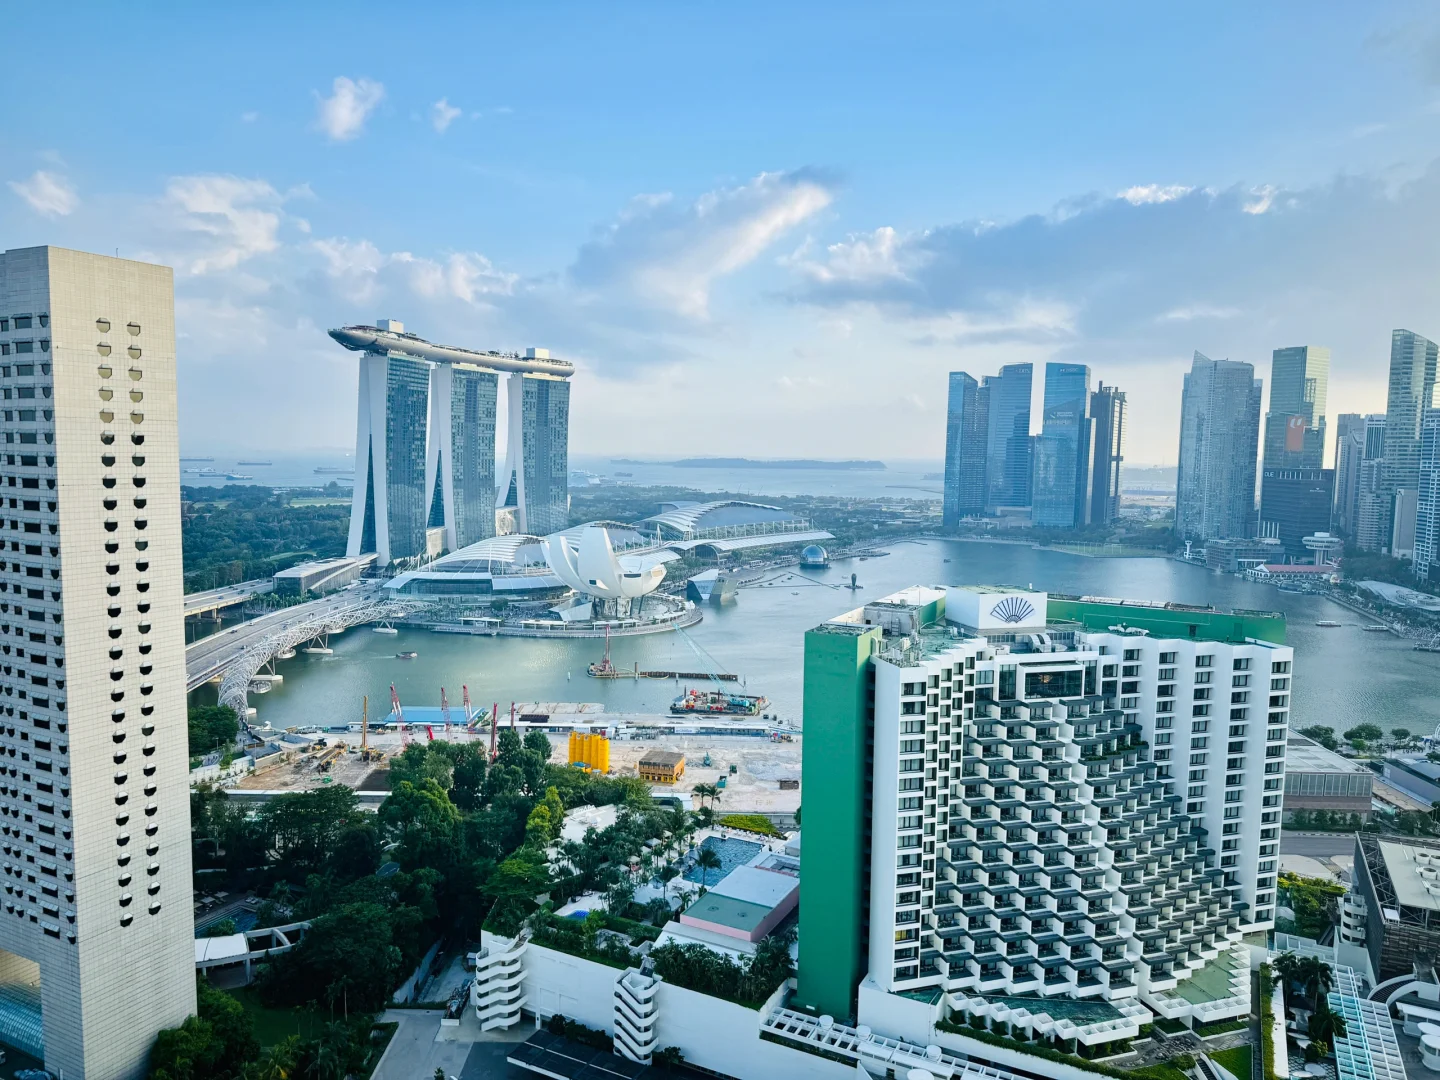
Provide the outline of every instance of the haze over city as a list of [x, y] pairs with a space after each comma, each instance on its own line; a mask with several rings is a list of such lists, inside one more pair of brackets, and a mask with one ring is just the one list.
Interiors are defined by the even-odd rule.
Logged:
[[673, 452], [676, 418], [692, 418], [686, 453], [940, 459], [947, 372], [1022, 361], [1083, 363], [1130, 394], [1129, 462], [1174, 464], [1181, 378], [1194, 351], [1251, 362], [1266, 383], [1272, 349], [1311, 343], [1332, 350], [1330, 414], [1383, 411], [1390, 329], [1440, 333], [1433, 229], [1440, 200], [1440, 21], [1426, 4], [1384, 3], [1329, 8], [1323, 20], [1299, 3], [1156, 13], [1138, 5], [1015, 9], [912, 6], [878, 26], [864, 7], [586, 8], [390, 12], [377, 7], [215, 11], [18, 8], [6, 21], [14, 41], [88, 40], [106, 61], [55, 69], [49, 48], [13, 49], [0, 76], [6, 110], [0, 224], [8, 245], [59, 244], [174, 265], [183, 450], [277, 453], [353, 446], [356, 367], [323, 333], [328, 327], [395, 317], [426, 338], [485, 350], [544, 346], [578, 366], [571, 449], [579, 455]]

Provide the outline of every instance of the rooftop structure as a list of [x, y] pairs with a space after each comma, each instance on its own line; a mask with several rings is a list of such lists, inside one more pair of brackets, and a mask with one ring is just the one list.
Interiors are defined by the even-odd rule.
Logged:
[[1283, 645], [1285, 639], [1285, 617], [1279, 612], [1245, 609], [1226, 609], [1169, 602], [1128, 600], [1093, 596], [1072, 596], [1050, 593], [1049, 612], [1052, 620], [1080, 622], [1086, 630], [1108, 630], [1201, 640], [1214, 640], [1238, 643], [1254, 639]]
[[805, 544], [834, 538], [830, 533], [816, 528], [782, 508], [765, 504], [735, 500], [708, 502], [673, 502], [662, 504], [660, 512], [637, 523], [635, 528], [656, 534], [660, 543], [677, 551], [688, 551], [703, 547], [718, 552], [791, 544]]
[[668, 751], [650, 750], [638, 761], [637, 770], [640, 777], [653, 782], [668, 783], [675, 783], [683, 776], [685, 769], [685, 757], [683, 753]]
[[1295, 731], [1290, 731], [1287, 742], [1284, 807], [1284, 820], [1291, 820], [1296, 810], [1314, 811], [1320, 810], [1368, 817], [1372, 804], [1374, 772], [1365, 765], [1328, 750], [1313, 740]]
[[689, 905], [679, 917], [679, 923], [753, 943], [771, 933], [798, 904], [799, 874], [793, 860], [784, 860], [783, 865], [773, 868], [750, 865], [738, 867], [727, 874], [701, 897]]
[[1363, 833], [1356, 836], [1355, 865], [1352, 888], [1365, 919], [1364, 941], [1377, 982], [1410, 973], [1417, 959], [1440, 957], [1440, 841], [1398, 836], [1381, 837]]
[[279, 595], [297, 595], [305, 593], [318, 596], [336, 590], [358, 579], [366, 566], [373, 561], [373, 556], [362, 556], [358, 558], [341, 557], [304, 562], [273, 574], [274, 591]]

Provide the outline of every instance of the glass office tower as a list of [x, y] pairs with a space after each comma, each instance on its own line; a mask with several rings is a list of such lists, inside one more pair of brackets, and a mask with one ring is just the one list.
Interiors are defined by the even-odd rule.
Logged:
[[949, 376], [942, 525], [952, 527], [965, 517], [980, 514], [985, 510], [988, 487], [986, 474], [988, 449], [987, 434], [991, 387], [981, 387], [973, 377], [964, 372], [951, 372]]
[[1031, 459], [1030, 422], [1033, 364], [1004, 365], [997, 376], [987, 376], [982, 381], [982, 388], [989, 391], [987, 437], [986, 479], [989, 491], [986, 502], [988, 508], [1029, 506], [1030, 502]]
[[1071, 528], [1088, 523], [1090, 506], [1092, 432], [1093, 424], [1089, 413], [1090, 369], [1084, 365], [1049, 363], [1046, 367], [1042, 432], [1034, 447], [1032, 491], [1032, 521], [1038, 527]]
[[[518, 476], [511, 479], [518, 509], [517, 522], [520, 531], [532, 535], [544, 535], [564, 529], [568, 524], [568, 437], [569, 383], [563, 379], [545, 375], [512, 376], [512, 392], [517, 378], [520, 386], [519, 404], [521, 441]], [[512, 396], [512, 411], [516, 401]]]

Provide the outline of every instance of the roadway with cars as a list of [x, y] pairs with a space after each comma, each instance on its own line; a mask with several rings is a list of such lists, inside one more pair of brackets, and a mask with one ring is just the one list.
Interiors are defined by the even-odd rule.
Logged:
[[192, 690], [219, 675], [252, 645], [277, 632], [335, 610], [378, 598], [382, 588], [377, 584], [363, 583], [306, 603], [284, 608], [249, 621], [239, 626], [201, 639], [187, 646], [187, 690]]

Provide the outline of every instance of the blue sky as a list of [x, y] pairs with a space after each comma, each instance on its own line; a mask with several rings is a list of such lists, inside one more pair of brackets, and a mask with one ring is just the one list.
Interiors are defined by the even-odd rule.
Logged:
[[343, 446], [353, 441], [354, 362], [322, 335], [328, 326], [395, 316], [426, 337], [485, 349], [542, 345], [577, 362], [572, 446], [576, 452], [939, 457], [946, 370], [983, 374], [1015, 360], [1082, 362], [1131, 393], [1130, 461], [1174, 463], [1180, 377], [1193, 350], [1254, 362], [1267, 379], [1272, 348], [1306, 342], [1333, 348], [1332, 408], [1383, 410], [1386, 350], [1393, 325], [1439, 336], [1440, 17], [1426, 4], [1280, 3], [1169, 8], [1135, 4], [731, 5], [307, 5], [22, 6], [6, 19], [8, 55], [0, 75], [0, 248], [50, 242], [175, 265], [185, 449], [270, 451]]

